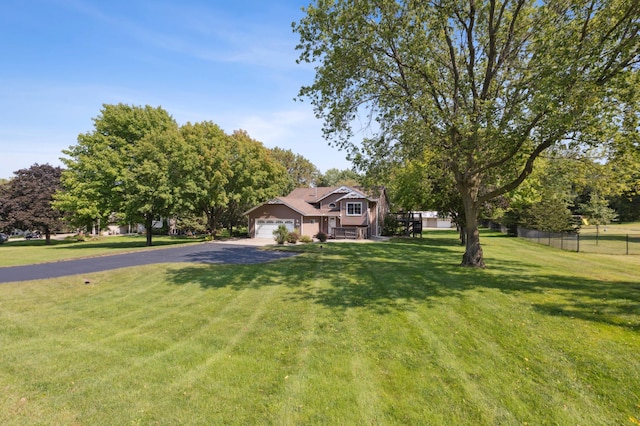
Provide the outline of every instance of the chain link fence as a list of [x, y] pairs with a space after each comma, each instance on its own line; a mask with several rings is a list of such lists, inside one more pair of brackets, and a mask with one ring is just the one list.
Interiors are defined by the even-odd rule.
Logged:
[[542, 244], [563, 250], [578, 252], [620, 255], [640, 255], [640, 234], [616, 234], [608, 232], [589, 233], [585, 234], [575, 233], [557, 233], [524, 228], [520, 227], [508, 227], [494, 222], [488, 221], [483, 225], [490, 229], [521, 238], [540, 244]]

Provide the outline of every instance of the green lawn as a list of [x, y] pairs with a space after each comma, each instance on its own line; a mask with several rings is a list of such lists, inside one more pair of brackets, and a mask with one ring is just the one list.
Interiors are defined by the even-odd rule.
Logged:
[[640, 264], [638, 257], [570, 253], [489, 232], [482, 235], [488, 269], [474, 270], [459, 267], [462, 251], [452, 232], [433, 232], [422, 239], [375, 243], [332, 243], [284, 247], [305, 253], [300, 256], [261, 265], [154, 265], [93, 274], [88, 286], [78, 277], [0, 285], [0, 425], [43, 424], [313, 424], [634, 425], [640, 420]]
[[[599, 233], [608, 232], [615, 234], [640, 234], [640, 222], [634, 222], [630, 223], [613, 223], [606, 225], [599, 225]], [[581, 227], [580, 232], [582, 234], [586, 234], [590, 235], [596, 233], [596, 225], [585, 225]]]
[[153, 236], [153, 247], [146, 247], [146, 236], [110, 236], [91, 239], [81, 242], [51, 239], [51, 245], [46, 245], [44, 239], [36, 240], [23, 240], [13, 241], [0, 245], [0, 267], [24, 265], [64, 260], [76, 258], [114, 254], [137, 250], [148, 249], [170, 245], [190, 243], [203, 241], [203, 238], [195, 238], [160, 236]]
[[604, 226], [583, 226], [580, 230], [580, 251], [594, 253], [626, 255], [624, 254], [636, 255], [640, 255], [640, 223], [626, 223], [622, 224], [617, 223]]

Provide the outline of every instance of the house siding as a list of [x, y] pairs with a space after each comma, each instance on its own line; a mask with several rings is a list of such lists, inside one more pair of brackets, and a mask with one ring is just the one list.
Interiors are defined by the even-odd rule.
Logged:
[[[341, 218], [340, 222], [342, 227], [349, 226], [368, 226], [368, 204], [367, 200], [363, 199], [346, 199], [341, 201]], [[360, 203], [362, 206], [362, 214], [358, 216], [347, 216], [347, 203]]]
[[[331, 210], [329, 211], [333, 210], [338, 211], [340, 209], [338, 199], [344, 196], [344, 194], [332, 194], [323, 199], [319, 204], [320, 204], [320, 209]], [[328, 206], [333, 203], [337, 206], [333, 209], [332, 209]]]
[[320, 223], [322, 218], [318, 217], [305, 217], [303, 220], [303, 225], [301, 231], [301, 235], [307, 235], [312, 237], [316, 235], [320, 230]]

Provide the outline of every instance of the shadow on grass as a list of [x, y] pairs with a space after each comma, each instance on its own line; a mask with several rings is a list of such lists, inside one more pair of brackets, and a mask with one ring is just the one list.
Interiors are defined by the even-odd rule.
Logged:
[[[58, 241], [55, 248], [74, 249], [112, 249], [117, 250], [139, 248], [146, 248], [146, 239], [143, 235], [142, 237], [123, 237], [126, 239], [118, 239], [121, 237], [107, 237], [103, 239], [81, 242]], [[151, 247], [158, 247], [176, 245], [181, 244], [203, 242], [204, 239], [185, 238], [181, 237], [163, 237], [159, 238], [153, 238]]]
[[[23, 240], [13, 240], [7, 243], [6, 246], [17, 247], [53, 247], [59, 249], [79, 249], [96, 248], [117, 249], [138, 248], [146, 246], [146, 237], [142, 236], [112, 236], [110, 237], [104, 237], [83, 241], [50, 239], [50, 244], [47, 245], [45, 239]], [[197, 242], [203, 242], [205, 238], [157, 236], [152, 239], [153, 247], [160, 246], [166, 246]]]
[[[463, 298], [471, 291], [494, 290], [498, 292], [528, 296], [528, 305], [547, 315], [571, 317], [635, 329], [640, 329], [640, 280], [635, 282], [603, 281], [581, 277], [540, 273], [541, 266], [526, 261], [506, 260], [491, 260], [491, 269], [481, 270], [458, 267], [463, 251], [454, 237], [450, 239], [440, 237], [436, 239], [395, 240], [390, 242], [370, 244], [352, 243], [338, 243], [286, 246], [281, 250], [299, 252], [303, 255], [280, 261], [254, 265], [187, 266], [170, 270], [168, 280], [176, 285], [197, 284], [204, 289], [227, 288], [239, 290], [269, 286], [287, 286], [290, 290], [288, 296], [292, 301], [306, 300], [340, 311], [352, 308], [371, 309], [380, 314], [400, 310], [412, 310], [416, 303], [438, 303], [441, 298], [458, 297]], [[498, 236], [488, 238], [508, 238]]]
[[[10, 246], [13, 247], [42, 247], [46, 246], [46, 241], [43, 237], [42, 239], [28, 240], [11, 240], [4, 245], [8, 247]], [[76, 242], [72, 242], [64, 240], [51, 239], [49, 246], [63, 246], [61, 245], [68, 246], [72, 244], [76, 244]]]

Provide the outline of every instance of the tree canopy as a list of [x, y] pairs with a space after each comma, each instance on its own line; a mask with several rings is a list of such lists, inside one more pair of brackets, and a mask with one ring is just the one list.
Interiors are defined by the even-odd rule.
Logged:
[[161, 108], [119, 105], [104, 105], [99, 116], [94, 119], [94, 131], [79, 135], [77, 144], [64, 151], [67, 157], [62, 159], [67, 167], [62, 176], [64, 189], [56, 195], [56, 206], [62, 210], [73, 213], [71, 219], [78, 226], [99, 222], [106, 223], [115, 213], [128, 223], [143, 223], [146, 229], [148, 246], [152, 244], [152, 225], [155, 220], [182, 217], [194, 225], [199, 217], [206, 216], [207, 226], [213, 233], [220, 222], [232, 227], [241, 222], [243, 212], [254, 205], [284, 193], [291, 181], [286, 169], [271, 156], [271, 151], [241, 130], [228, 135], [213, 122], [187, 123], [180, 128], [173, 118]]
[[[363, 169], [383, 158], [413, 158], [428, 150], [440, 174], [449, 176], [462, 203], [467, 239], [462, 265], [482, 267], [484, 263], [477, 221], [483, 203], [517, 188], [532, 171], [535, 160], [547, 149], [556, 145], [591, 146], [610, 141], [625, 110], [637, 100], [638, 66], [640, 59], [640, 3], [632, 0], [490, 0], [483, 2], [452, 0], [414, 1], [383, 0], [375, 2], [348, 0], [329, 1], [319, 0], [306, 8], [306, 16], [293, 26], [300, 37], [299, 62], [316, 63], [315, 81], [300, 89], [300, 98], [309, 98], [318, 117], [323, 118], [325, 136], [340, 147], [347, 149]], [[376, 136], [364, 141], [353, 141], [355, 122], [371, 123]]]
[[[225, 143], [223, 161], [225, 165], [223, 169], [218, 169], [224, 173], [222, 177], [223, 183], [217, 194], [224, 194], [225, 203], [211, 204], [209, 210], [217, 220], [226, 225], [230, 229], [243, 221], [243, 212], [256, 205], [279, 195], [283, 195], [291, 181], [284, 167], [272, 158], [268, 149], [260, 142], [254, 139], [245, 131], [237, 130], [224, 138]], [[211, 191], [208, 196], [215, 195], [215, 191]]]
[[27, 169], [21, 169], [15, 172], [15, 177], [4, 184], [0, 185], [0, 229], [9, 230], [16, 228], [28, 231], [37, 230], [43, 232], [46, 238], [46, 244], [50, 243], [50, 234], [63, 228], [62, 213], [52, 207], [53, 195], [61, 186], [61, 177], [62, 169], [48, 164], [35, 164]]
[[275, 147], [270, 151], [273, 158], [277, 161], [286, 169], [291, 181], [291, 184], [286, 192], [289, 192], [297, 187], [308, 187], [317, 186], [317, 183], [320, 177], [320, 172], [316, 166], [309, 160], [300, 154], [296, 154], [292, 151], [277, 147]]
[[227, 206], [230, 200], [230, 196], [228, 192], [230, 180], [233, 174], [232, 170], [229, 138], [222, 129], [213, 122], [207, 121], [199, 123], [187, 123], [180, 128], [182, 136], [186, 142], [196, 153], [197, 163], [193, 170], [192, 178], [195, 185], [195, 191], [192, 195], [192, 204], [196, 212], [205, 215], [207, 219], [207, 226], [213, 233], [219, 221], [221, 213]]
[[347, 186], [356, 186], [361, 185], [363, 177], [353, 170], [347, 169], [330, 168], [325, 173], [320, 175], [316, 185], [318, 186], [324, 187], [346, 185]]
[[152, 244], [152, 221], [177, 211], [181, 205], [184, 194], [193, 190], [187, 169], [192, 166], [187, 150], [178, 132], [178, 124], [163, 108], [142, 107], [119, 104], [114, 105], [104, 105], [99, 116], [94, 119], [94, 131], [78, 135], [78, 143], [63, 152], [68, 157], [62, 159], [67, 168], [62, 177], [64, 189], [57, 197], [56, 205], [59, 209], [74, 213], [76, 223], [99, 221], [105, 223], [112, 213], [122, 213], [127, 223], [145, 223], [148, 245]]

